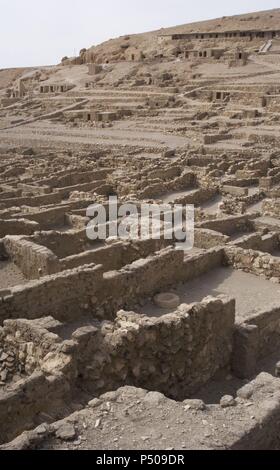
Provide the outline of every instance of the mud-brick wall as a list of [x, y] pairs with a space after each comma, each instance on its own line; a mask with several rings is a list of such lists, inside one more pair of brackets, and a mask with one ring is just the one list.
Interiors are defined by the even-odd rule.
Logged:
[[[23, 318], [33, 319], [38, 318], [44, 315], [51, 315], [55, 318], [62, 321], [74, 321], [80, 318], [84, 314], [94, 313], [96, 306], [96, 290], [102, 291], [101, 285], [103, 285], [102, 266], [89, 265], [82, 268], [71, 270], [45, 277], [40, 280], [32, 281], [24, 286], [20, 286], [10, 289], [11, 295], [2, 298], [0, 305], [0, 322], [6, 319]], [[107, 292], [103, 290], [103, 295], [106, 296]]]
[[248, 378], [255, 374], [257, 370], [258, 361], [279, 350], [280, 342], [280, 305], [274, 305], [268, 310], [263, 310], [251, 316], [247, 319], [245, 323], [237, 324], [234, 332], [233, 357], [232, 366], [235, 374], [239, 377], [244, 378]]
[[47, 248], [36, 244], [19, 236], [7, 236], [4, 240], [4, 244], [6, 251], [10, 258], [21, 270], [27, 279], [38, 279], [42, 275], [52, 274], [60, 271], [59, 259]]
[[155, 197], [159, 197], [165, 193], [182, 189], [185, 189], [196, 186], [197, 181], [194, 173], [190, 171], [186, 171], [180, 176], [170, 181], [165, 181], [161, 180], [160, 176], [155, 174], [156, 172], [151, 173], [157, 177], [153, 179], [150, 175], [145, 179], [139, 182], [138, 189], [138, 197], [141, 199], [151, 198]]
[[125, 267], [117, 271], [104, 272], [104, 284], [101, 286], [102, 290], [97, 292], [98, 302], [98, 317], [114, 318], [115, 312], [122, 308], [130, 308], [146, 297], [153, 296], [163, 290], [175, 285], [179, 282], [186, 282], [207, 272], [212, 269], [222, 265], [224, 253], [222, 248], [215, 248], [198, 255], [187, 254], [183, 251], [174, 249], [170, 247], [158, 252], [145, 259], [140, 259]]
[[280, 305], [276, 305], [269, 310], [263, 310], [253, 317], [252, 317], [246, 321], [246, 324], [253, 325], [257, 325], [257, 339], [256, 358], [260, 359], [271, 353], [279, 349], [280, 343]]
[[262, 235], [258, 233], [249, 234], [242, 237], [236, 241], [232, 242], [232, 245], [245, 249], [249, 249], [256, 250], [269, 253], [272, 253], [279, 248], [279, 234], [274, 232], [262, 236]]
[[48, 231], [46, 232], [42, 231], [36, 234], [32, 237], [32, 241], [37, 244], [45, 247], [50, 250], [59, 258], [65, 258], [85, 251], [87, 242], [86, 231], [84, 230], [76, 231], [72, 230], [65, 232]]
[[268, 199], [262, 202], [262, 210], [265, 215], [273, 216], [276, 217], [280, 217], [280, 201], [277, 199]]
[[229, 242], [230, 238], [230, 237], [227, 236], [213, 230], [205, 229], [195, 229], [194, 237], [194, 241], [195, 247], [200, 248], [206, 249], [214, 247], [223, 245]]
[[[8, 353], [13, 352], [13, 367], [9, 367], [8, 374], [8, 379], [16, 372], [24, 373], [31, 375], [41, 364], [47, 354], [56, 349], [58, 344], [61, 340], [57, 335], [44, 328], [42, 322], [34, 320], [17, 319], [19, 320], [8, 320], [4, 321], [4, 326], [0, 328], [0, 348]], [[49, 318], [45, 318], [45, 323]], [[50, 316], [50, 320], [54, 321]]]
[[86, 265], [82, 267], [45, 277], [22, 286], [18, 286], [10, 289], [11, 295], [3, 297], [0, 307], [0, 321], [10, 318], [37, 318], [43, 315], [51, 315], [61, 321], [74, 321], [84, 314], [100, 318], [112, 319], [120, 308], [130, 307], [145, 297], [153, 295], [179, 282], [187, 281], [221, 265], [223, 261], [224, 252], [222, 248], [213, 249], [201, 254], [193, 256], [186, 256], [184, 251], [174, 249], [170, 247], [153, 254], [145, 259], [140, 259], [117, 271], [104, 272], [104, 268], [100, 265]]
[[45, 412], [52, 413], [52, 407], [58, 406], [59, 402], [65, 401], [70, 395], [69, 383], [61, 375], [51, 376], [46, 376], [41, 372], [35, 372], [10, 392], [2, 393], [0, 397], [0, 442], [4, 443], [9, 441], [27, 429], [35, 418], [41, 413]]
[[7, 235], [29, 235], [33, 234], [36, 230], [39, 230], [39, 225], [35, 222], [27, 220], [21, 219], [15, 219], [5, 220], [1, 219], [0, 222], [0, 238], [2, 238], [6, 236]]
[[93, 263], [98, 264], [102, 264], [105, 272], [114, 269], [119, 269], [124, 266], [135, 261], [141, 257], [146, 257], [155, 252], [173, 243], [172, 240], [148, 240], [142, 240], [135, 242], [119, 242], [103, 246], [94, 250], [85, 251], [76, 255], [70, 256], [61, 260], [61, 269], [71, 269], [85, 264], [89, 264]]
[[217, 194], [216, 189], [199, 188], [199, 189], [193, 191], [189, 193], [184, 196], [178, 198], [174, 201], [178, 204], [192, 204], [196, 206], [202, 204], [212, 198]]
[[104, 291], [98, 292], [99, 306], [107, 311], [116, 310], [131, 305], [146, 296], [152, 295], [182, 279], [184, 271], [184, 252], [170, 248], [167, 248], [144, 259], [140, 259], [132, 263], [117, 271], [112, 271], [104, 273], [104, 284], [103, 288], [108, 295], [104, 296]]
[[84, 340], [82, 336], [76, 335], [79, 342], [77, 363], [79, 379], [92, 393], [98, 393], [114, 389], [123, 385], [133, 385], [150, 390], [156, 390], [176, 399], [184, 399], [208, 381], [219, 369], [230, 367], [235, 311], [235, 300], [207, 298], [201, 304], [187, 305], [181, 305], [175, 313], [156, 318], [151, 318], [131, 312], [119, 312], [117, 318], [113, 324], [108, 324], [100, 330], [96, 330]]
[[273, 176], [264, 177], [260, 178], [260, 188], [265, 190], [269, 189], [280, 182], [280, 173], [277, 174]]
[[260, 251], [256, 251], [251, 249], [233, 248], [226, 246], [225, 249], [225, 258], [227, 263], [237, 269], [240, 269], [246, 272], [258, 275], [262, 275], [269, 279], [278, 280], [280, 283], [280, 262], [279, 258], [273, 256], [267, 253]]

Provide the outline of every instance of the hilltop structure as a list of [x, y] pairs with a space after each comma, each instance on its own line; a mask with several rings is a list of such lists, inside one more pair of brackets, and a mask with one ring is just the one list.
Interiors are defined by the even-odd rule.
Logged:
[[[279, 449], [280, 323], [280, 128], [280, 9], [187, 25], [144, 34], [126, 36], [81, 51], [79, 57], [65, 58], [58, 66], [0, 71], [0, 429], [1, 449], [275, 449]], [[137, 216], [143, 203], [195, 206], [194, 247], [178, 251], [173, 230], [169, 238], [123, 240], [106, 235], [105, 239], [91, 240], [86, 230], [90, 221], [88, 207], [99, 203], [109, 215], [109, 196], [117, 196], [119, 203], [134, 203]], [[117, 215], [113, 222], [118, 225], [122, 219]]]

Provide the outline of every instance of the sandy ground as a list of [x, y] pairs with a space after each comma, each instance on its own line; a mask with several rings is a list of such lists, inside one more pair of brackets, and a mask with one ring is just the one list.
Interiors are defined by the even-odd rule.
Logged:
[[[200, 277], [175, 288], [171, 291], [180, 296], [181, 303], [188, 303], [199, 302], [204, 298], [210, 295], [215, 296], [223, 294], [236, 299], [236, 321], [241, 322], [255, 313], [264, 309], [268, 310], [277, 302], [279, 302], [280, 294], [280, 287], [267, 280], [262, 279], [257, 276], [230, 268], [217, 268]], [[156, 306], [153, 302], [149, 301], [141, 308], [139, 312], [149, 316], [161, 316], [174, 310], [163, 309]]]
[[187, 190], [182, 190], [171, 192], [155, 198], [156, 201], [162, 201], [167, 204], [175, 201], [180, 198], [192, 193], [196, 189], [185, 189]]

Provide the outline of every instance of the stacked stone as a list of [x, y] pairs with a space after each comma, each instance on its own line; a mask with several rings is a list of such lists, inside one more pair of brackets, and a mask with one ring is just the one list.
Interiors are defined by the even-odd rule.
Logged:
[[7, 351], [7, 352], [2, 349], [0, 349], [0, 385], [4, 385], [9, 381], [10, 381], [16, 372], [20, 371], [21, 367], [18, 362], [16, 355], [12, 350]]

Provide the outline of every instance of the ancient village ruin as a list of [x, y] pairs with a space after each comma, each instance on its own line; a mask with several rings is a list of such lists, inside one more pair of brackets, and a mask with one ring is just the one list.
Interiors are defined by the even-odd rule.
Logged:
[[[79, 57], [64, 57], [58, 66], [0, 71], [0, 436], [2, 449], [167, 449], [279, 449], [280, 383], [280, 72], [280, 9], [267, 12], [225, 18], [156, 32], [122, 37], [80, 52]], [[87, 207], [94, 202], [106, 205], [113, 194], [121, 201], [193, 204], [195, 208], [195, 241], [192, 251], [175, 250], [173, 239], [127, 241], [117, 240], [91, 241], [86, 237]]]

